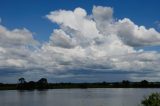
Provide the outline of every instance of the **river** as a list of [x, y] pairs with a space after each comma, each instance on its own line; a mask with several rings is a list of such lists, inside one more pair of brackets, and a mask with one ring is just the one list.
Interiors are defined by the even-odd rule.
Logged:
[[94, 89], [53, 89], [42, 91], [36, 91], [38, 90], [32, 91], [26, 91], [8, 90], [0, 91], [0, 106], [138, 106], [143, 98], [148, 95], [154, 92], [160, 92], [160, 89], [150, 89], [128, 88], [98, 88]]

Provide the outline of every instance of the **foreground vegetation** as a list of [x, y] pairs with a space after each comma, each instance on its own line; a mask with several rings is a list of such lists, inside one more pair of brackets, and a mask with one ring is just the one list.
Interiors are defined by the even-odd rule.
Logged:
[[57, 89], [74, 88], [160, 88], [160, 82], [149, 82], [145, 80], [144, 80], [140, 82], [132, 82], [125, 80], [121, 82], [105, 82], [89, 83], [48, 83], [47, 79], [46, 78], [42, 78], [36, 82], [32, 81], [27, 82], [24, 78], [19, 78], [18, 83], [16, 84], [6, 84], [0, 83], [0, 90], [25, 90], [42, 89]]
[[145, 99], [141, 101], [143, 102], [141, 102], [143, 106], [160, 106], [160, 93], [153, 93], [147, 97], [143, 98]]

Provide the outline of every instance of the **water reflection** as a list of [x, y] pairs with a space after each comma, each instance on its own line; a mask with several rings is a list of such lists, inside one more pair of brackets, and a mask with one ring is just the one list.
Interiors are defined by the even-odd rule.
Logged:
[[0, 91], [0, 104], [3, 106], [138, 106], [138, 105], [145, 94], [146, 95], [147, 95], [153, 92], [160, 92], [160, 90], [158, 89], [52, 89], [54, 90], [50, 90], [36, 91], [38, 90], [30, 91], [13, 91], [15, 90], [7, 91]]

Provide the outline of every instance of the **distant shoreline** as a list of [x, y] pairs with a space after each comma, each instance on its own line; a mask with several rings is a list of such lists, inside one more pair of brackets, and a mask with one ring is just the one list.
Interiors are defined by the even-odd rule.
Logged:
[[20, 84], [6, 84], [0, 83], [0, 90], [34, 90], [38, 89], [36, 90], [54, 89], [79, 89], [96, 88], [160, 88], [160, 82], [149, 82], [145, 80], [144, 80], [140, 82], [139, 82], [121, 81], [123, 82], [104, 82], [88, 83], [48, 83], [44, 85], [45, 84], [37, 84], [31, 85], [30, 83]]

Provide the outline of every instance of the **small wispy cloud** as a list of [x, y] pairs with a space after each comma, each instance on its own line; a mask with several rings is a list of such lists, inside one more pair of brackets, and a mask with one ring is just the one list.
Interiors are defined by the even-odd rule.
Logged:
[[157, 29], [159, 29], [160, 31], [160, 21], [156, 21], [155, 23], [157, 27]]
[[2, 23], [2, 18], [0, 16], [0, 23]]

